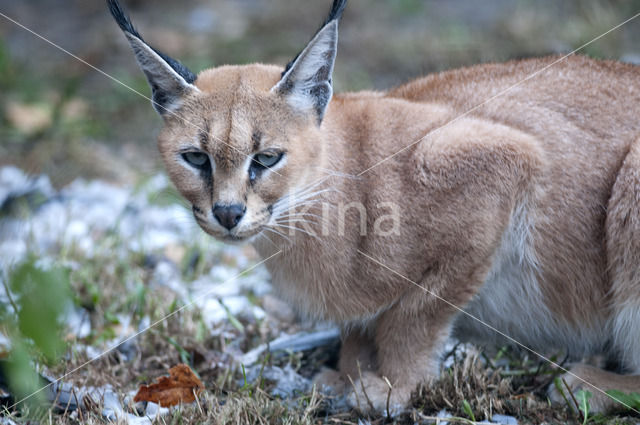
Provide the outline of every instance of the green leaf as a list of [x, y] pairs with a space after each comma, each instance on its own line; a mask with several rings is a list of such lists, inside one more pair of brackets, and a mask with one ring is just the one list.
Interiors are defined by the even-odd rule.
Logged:
[[32, 366], [32, 356], [41, 356], [51, 364], [64, 352], [65, 344], [61, 337], [62, 328], [61, 317], [65, 310], [72, 300], [70, 293], [69, 271], [61, 267], [45, 269], [37, 265], [34, 257], [15, 267], [9, 274], [7, 289], [11, 292], [14, 307], [11, 313], [7, 312], [5, 318], [7, 322], [12, 322], [10, 334], [12, 348], [8, 358], [2, 365], [10, 388], [18, 403], [26, 398], [26, 407], [35, 406], [43, 401], [43, 392], [38, 392], [45, 384]]
[[564, 391], [563, 382], [560, 377], [556, 377], [553, 382], [556, 389], [560, 395], [561, 395], [565, 402], [567, 406], [571, 411], [571, 412], [575, 413], [574, 406], [569, 401]]
[[586, 424], [588, 420], [590, 409], [589, 399], [592, 397], [592, 393], [588, 391], [583, 390], [579, 390], [576, 394], [576, 398], [578, 402], [579, 409], [582, 413], [583, 417], [583, 424]]
[[116, 314], [108, 310], [107, 309], [104, 313], [104, 318], [107, 323], [114, 325], [120, 324], [120, 320]]
[[173, 337], [168, 337], [167, 340], [170, 344], [174, 346], [179, 353], [181, 360], [181, 362], [187, 364], [192, 365], [191, 356]]
[[227, 318], [232, 326], [242, 333], [244, 333], [244, 327], [240, 321], [234, 316], [227, 306], [223, 303], [221, 299], [218, 299], [218, 301], [225, 311], [227, 315]]
[[29, 351], [21, 340], [14, 341], [11, 353], [3, 365], [4, 372], [8, 379], [10, 390], [14, 397], [16, 402], [20, 402], [27, 398], [26, 402], [30, 407], [44, 402], [44, 392], [36, 392], [44, 385], [39, 375], [35, 371], [32, 366]]
[[19, 306], [18, 319], [18, 327], [23, 336], [32, 340], [35, 345], [48, 361], [54, 361], [64, 348], [64, 343], [60, 336], [62, 329], [60, 318], [71, 299], [70, 291], [69, 270], [60, 267], [56, 267], [45, 270], [37, 266], [34, 259], [30, 259], [16, 268], [11, 274], [9, 280], [11, 290], [16, 296], [16, 302]]
[[472, 409], [468, 401], [467, 400], [463, 400], [462, 404], [462, 408], [466, 415], [474, 422], [476, 422], [476, 419]]
[[606, 391], [607, 395], [608, 395], [618, 402], [624, 407], [628, 409], [633, 409], [640, 410], [640, 394], [635, 392], [631, 393], [625, 393], [621, 391], [617, 390], [610, 390]]

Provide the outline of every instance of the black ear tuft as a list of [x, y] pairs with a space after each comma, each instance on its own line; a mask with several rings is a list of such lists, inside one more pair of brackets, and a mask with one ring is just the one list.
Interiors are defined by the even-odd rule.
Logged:
[[303, 114], [314, 113], [319, 126], [321, 124], [333, 95], [332, 76], [337, 53], [338, 31], [338, 24], [348, 0], [334, 0], [329, 14], [322, 26], [305, 48], [286, 67], [282, 74], [281, 79], [271, 90], [284, 97], [292, 108]]
[[322, 26], [323, 28], [327, 24], [334, 20], [340, 20], [347, 4], [347, 0], [334, 0], [332, 6], [331, 10], [327, 18]]
[[196, 75], [180, 62], [168, 56], [147, 44], [132, 24], [131, 20], [120, 4], [118, 0], [106, 0], [111, 14], [123, 32], [127, 33], [137, 38], [148, 46], [159, 56], [177, 73], [188, 83], [191, 84], [197, 79]]
[[[316, 34], [328, 24], [335, 20], [340, 20], [345, 9], [347, 4], [347, 0], [334, 0], [329, 14], [325, 20], [316, 33]], [[300, 52], [286, 66], [282, 74], [283, 77], [287, 72], [293, 65], [299, 56], [301, 52]]]
[[118, 0], [107, 0], [109, 10], [111, 14], [123, 32], [127, 32], [133, 35], [142, 40], [144, 40], [134, 27], [129, 17], [124, 10], [120, 4]]
[[180, 107], [185, 94], [199, 91], [192, 83], [197, 79], [196, 75], [179, 62], [171, 58], [148, 45], [134, 27], [131, 21], [117, 0], [107, 0], [108, 7], [113, 17], [128, 39], [140, 67], [146, 76], [152, 91], [152, 103], [157, 112], [163, 117]]

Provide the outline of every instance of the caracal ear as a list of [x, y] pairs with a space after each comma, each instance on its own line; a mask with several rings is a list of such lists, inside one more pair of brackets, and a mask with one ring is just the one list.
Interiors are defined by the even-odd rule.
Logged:
[[313, 113], [320, 125], [333, 94], [332, 77], [337, 52], [338, 30], [338, 23], [347, 2], [346, 0], [334, 0], [331, 12], [323, 26], [305, 48], [286, 68], [280, 81], [272, 88], [273, 92], [285, 97], [288, 103], [293, 109], [306, 114]]
[[152, 90], [152, 103], [157, 112], [164, 117], [174, 112], [181, 104], [181, 100], [186, 94], [199, 90], [192, 84], [196, 79], [196, 75], [178, 61], [149, 46], [135, 29], [129, 17], [117, 0], [107, 0], [109, 10], [129, 41], [140, 67], [145, 74]]

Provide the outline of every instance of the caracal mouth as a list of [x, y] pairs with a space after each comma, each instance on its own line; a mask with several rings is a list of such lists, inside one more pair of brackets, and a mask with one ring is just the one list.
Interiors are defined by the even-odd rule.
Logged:
[[245, 236], [243, 237], [235, 235], [230, 234], [218, 239], [226, 243], [235, 244], [242, 244], [249, 241], [252, 237], [254, 235], [250, 236]]
[[260, 233], [262, 229], [259, 225], [255, 230], [246, 230], [241, 234], [236, 234], [231, 231], [222, 231], [219, 226], [212, 227], [208, 221], [195, 215], [196, 222], [203, 231], [217, 240], [225, 243], [234, 244], [242, 244], [250, 241]]
[[247, 233], [240, 235], [234, 234], [230, 232], [223, 234], [219, 231], [211, 229], [207, 226], [200, 224], [200, 228], [206, 233], [211, 236], [218, 241], [234, 245], [242, 245], [250, 242], [261, 233], [259, 229], [253, 232]]

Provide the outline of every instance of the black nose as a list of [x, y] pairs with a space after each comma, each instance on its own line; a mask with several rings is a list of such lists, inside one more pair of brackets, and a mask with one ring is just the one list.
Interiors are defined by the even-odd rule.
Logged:
[[244, 205], [237, 204], [231, 205], [224, 205], [215, 203], [213, 210], [213, 214], [221, 225], [226, 228], [230, 230], [235, 227], [245, 214], [246, 208]]

